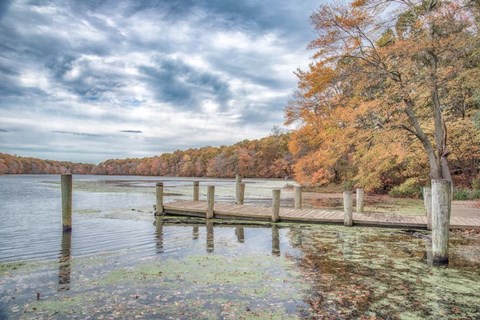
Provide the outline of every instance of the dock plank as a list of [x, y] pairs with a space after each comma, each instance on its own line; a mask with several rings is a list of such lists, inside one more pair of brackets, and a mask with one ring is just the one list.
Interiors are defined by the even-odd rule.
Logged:
[[[400, 227], [421, 228], [425, 230], [427, 221], [425, 216], [405, 216], [383, 213], [357, 213], [356, 211], [353, 215], [353, 223], [359, 225], [366, 225], [386, 227]], [[311, 209], [280, 208], [280, 221], [288, 222], [309, 223], [330, 223], [343, 224], [343, 211]], [[272, 211], [271, 207], [265, 207], [249, 205], [239, 205], [222, 202], [214, 204], [214, 215], [221, 219], [233, 219], [237, 218], [250, 220], [269, 221], [272, 215]], [[207, 207], [206, 201], [182, 201], [172, 202], [164, 204], [164, 214], [169, 215], [204, 217]], [[451, 229], [466, 228], [480, 228], [480, 218], [451, 217]]]

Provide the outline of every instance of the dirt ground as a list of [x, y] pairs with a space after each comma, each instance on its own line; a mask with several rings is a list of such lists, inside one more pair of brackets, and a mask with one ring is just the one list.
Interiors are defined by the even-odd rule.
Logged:
[[[414, 215], [420, 215], [424, 212], [423, 205], [423, 200], [419, 199], [402, 199], [389, 197], [388, 195], [365, 195], [365, 211], [381, 212], [385, 212]], [[343, 205], [343, 198], [342, 193], [327, 193], [305, 192], [303, 194], [303, 200], [306, 207], [329, 209], [341, 209]], [[480, 218], [480, 201], [476, 200], [477, 201], [452, 201], [452, 216], [478, 218]]]

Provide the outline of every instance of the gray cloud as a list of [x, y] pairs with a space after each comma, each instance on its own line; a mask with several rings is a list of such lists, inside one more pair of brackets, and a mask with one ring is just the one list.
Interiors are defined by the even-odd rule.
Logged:
[[153, 67], [147, 67], [143, 66], [138, 69], [145, 77], [155, 95], [158, 100], [173, 103], [180, 108], [191, 109], [195, 109], [199, 107], [199, 101], [206, 97], [213, 97], [221, 104], [225, 103], [231, 96], [229, 89], [228, 83], [224, 82], [218, 77], [208, 72], [196, 70], [183, 62], [167, 58], [156, 61], [157, 65]]
[[80, 132], [64, 131], [52, 131], [52, 133], [65, 134], [78, 136], [93, 137], [100, 137], [103, 135]]
[[143, 132], [140, 130], [121, 130], [119, 132], [126, 133], [130, 133], [139, 134]]
[[283, 108], [296, 85], [294, 69], [307, 66], [309, 54], [304, 48], [313, 37], [308, 17], [320, 3], [315, 0], [296, 2], [281, 0], [212, 1], [206, 0], [164, 1], [143, 0], [139, 1], [99, 0], [40, 1], [25, 0], [21, 1], [0, 1], [0, 125], [3, 129], [1, 142], [10, 152], [42, 157], [65, 158], [63, 149], [68, 148], [69, 160], [100, 161], [106, 156], [125, 157], [150, 155], [184, 148], [234, 143], [240, 140], [258, 138], [268, 134], [274, 125], [282, 125]]

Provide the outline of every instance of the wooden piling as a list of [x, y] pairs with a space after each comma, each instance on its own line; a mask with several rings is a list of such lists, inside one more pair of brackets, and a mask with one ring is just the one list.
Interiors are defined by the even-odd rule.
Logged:
[[423, 190], [423, 196], [425, 209], [427, 220], [427, 230], [432, 230], [432, 192], [430, 187], [424, 187]]
[[295, 186], [294, 189], [294, 208], [297, 209], [301, 209], [302, 207], [302, 187], [300, 186]]
[[243, 183], [240, 183], [239, 188], [239, 199], [238, 204], [243, 205], [244, 203], [245, 187], [245, 183], [241, 182]]
[[451, 183], [447, 180], [432, 180], [432, 213], [432, 243], [433, 265], [439, 265], [448, 264], [448, 252], [449, 232], [451, 208]]
[[70, 231], [72, 228], [72, 174], [61, 174], [61, 186], [62, 208], [62, 223], [64, 231]]
[[214, 195], [215, 187], [213, 186], [208, 186], [207, 189], [207, 205], [206, 218], [209, 219], [213, 218], [214, 216]]
[[199, 201], [199, 181], [193, 181], [193, 201]]
[[240, 175], [238, 173], [236, 176], [236, 188], [235, 203], [238, 204], [240, 203], [240, 184], [242, 183], [242, 179]]
[[350, 191], [345, 191], [343, 192], [344, 210], [344, 225], [347, 226], [351, 226], [353, 225], [352, 212], [353, 211], [352, 192]]
[[163, 215], [164, 210], [163, 209], [163, 196], [164, 186], [163, 182], [157, 182], [156, 185], [156, 199], [155, 216], [159, 216]]
[[281, 190], [279, 189], [275, 189], [273, 190], [272, 191], [273, 198], [272, 209], [272, 222], [276, 222], [279, 220], [280, 202], [280, 194]]
[[364, 190], [360, 188], [357, 188], [356, 191], [356, 212], [361, 213], [365, 212], [364, 211]]

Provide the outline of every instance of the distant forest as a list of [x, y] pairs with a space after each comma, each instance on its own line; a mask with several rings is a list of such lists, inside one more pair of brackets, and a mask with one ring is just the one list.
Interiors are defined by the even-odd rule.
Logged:
[[35, 158], [14, 156], [0, 153], [0, 174], [59, 174], [63, 173], [109, 175], [177, 176], [218, 177], [224, 178], [233, 177], [238, 173], [244, 177], [261, 178], [280, 178], [293, 175], [292, 168], [293, 158], [288, 149], [290, 135], [282, 132], [257, 140], [245, 140], [230, 146], [196, 148], [182, 151], [178, 150], [172, 153], [165, 153], [155, 157], [118, 159], [110, 159], [96, 165], [90, 164], [44, 160]]

